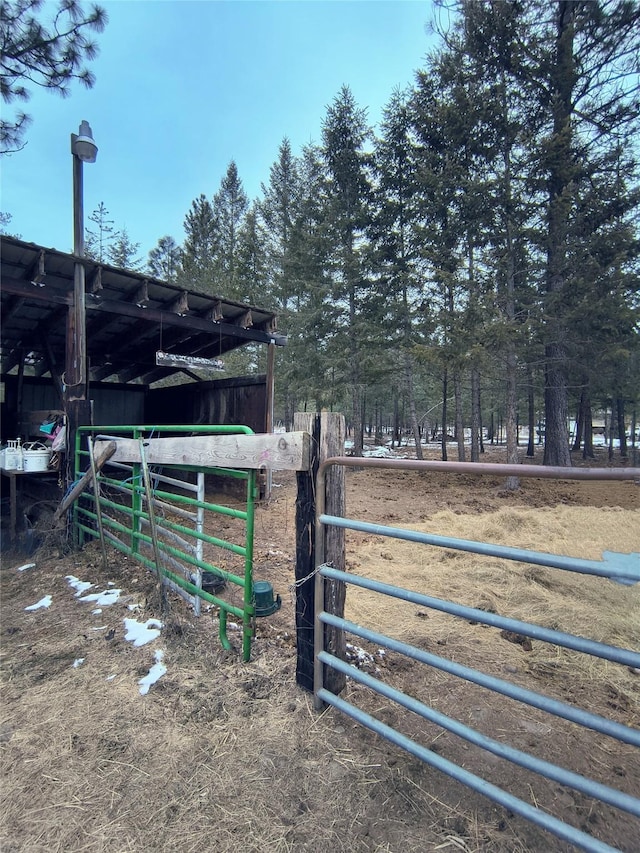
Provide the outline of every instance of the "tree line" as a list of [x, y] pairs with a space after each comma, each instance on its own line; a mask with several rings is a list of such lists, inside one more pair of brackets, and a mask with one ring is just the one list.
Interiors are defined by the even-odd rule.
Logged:
[[[409, 87], [392, 92], [377, 129], [345, 85], [325, 111], [320, 140], [295, 153], [285, 137], [258, 199], [247, 198], [235, 161], [231, 161], [216, 193], [196, 197], [184, 218], [184, 242], [163, 235], [145, 263], [151, 275], [276, 311], [289, 345], [277, 352], [277, 403], [281, 419], [290, 427], [294, 410], [340, 409], [346, 414], [359, 455], [366, 435], [410, 433], [420, 459], [424, 437], [439, 438], [446, 459], [448, 436], [456, 439], [458, 459], [478, 460], [486, 437], [504, 434], [509, 462], [517, 462], [519, 426], [528, 426], [530, 456], [536, 435], [544, 436], [544, 464], [570, 466], [572, 450], [593, 456], [592, 419], [594, 410], [607, 412], [607, 429], [617, 431], [623, 456], [629, 424], [634, 437], [640, 388], [638, 223], [638, 157], [640, 4], [626, 0], [460, 0], [441, 7], [448, 24]], [[88, 252], [123, 267], [143, 267], [126, 229], [115, 232], [102, 204], [87, 235]], [[261, 354], [248, 349], [235, 355], [234, 369], [260, 367]], [[570, 443], [569, 420], [576, 424]]]

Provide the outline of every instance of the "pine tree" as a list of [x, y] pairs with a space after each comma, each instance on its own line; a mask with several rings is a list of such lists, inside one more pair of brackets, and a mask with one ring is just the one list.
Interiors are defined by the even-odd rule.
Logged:
[[238, 237], [236, 255], [236, 292], [229, 295], [240, 301], [267, 308], [273, 307], [268, 291], [268, 271], [266, 241], [266, 234], [259, 217], [255, 202], [246, 215], [239, 232]]
[[529, 6], [528, 13], [538, 16], [536, 21], [529, 20], [529, 36], [536, 46], [535, 59], [527, 71], [526, 82], [539, 93], [539, 115], [545, 122], [548, 134], [540, 150], [539, 164], [546, 179], [546, 237], [547, 255], [544, 298], [546, 371], [545, 394], [545, 465], [571, 465], [567, 435], [571, 329], [567, 308], [571, 305], [572, 272], [569, 260], [571, 244], [575, 237], [572, 227], [577, 201], [576, 191], [586, 164], [595, 152], [638, 131], [640, 101], [634, 79], [637, 75], [637, 35], [640, 22], [640, 6], [621, 0], [602, 0], [586, 3], [575, 0], [561, 0], [550, 6], [539, 1]]
[[184, 279], [191, 287], [199, 288], [206, 292], [216, 293], [218, 287], [220, 270], [219, 255], [221, 242], [218, 221], [212, 205], [202, 193], [198, 198], [193, 201], [191, 207], [184, 220], [185, 240], [183, 247], [181, 260]]
[[173, 237], [166, 235], [159, 239], [157, 245], [149, 251], [147, 267], [150, 273], [155, 277], [161, 280], [169, 282], [174, 282], [177, 280], [181, 266], [182, 251]]
[[218, 239], [218, 262], [220, 278], [220, 286], [224, 295], [232, 296], [238, 290], [237, 273], [237, 254], [240, 229], [249, 204], [248, 199], [242, 185], [235, 162], [231, 161], [218, 191], [213, 197], [213, 211], [216, 219]]
[[371, 264], [377, 303], [383, 310], [377, 318], [377, 327], [389, 330], [378, 337], [387, 352], [389, 375], [400, 367], [401, 380], [409, 409], [409, 417], [418, 460], [423, 458], [416, 403], [416, 374], [415, 351], [422, 340], [419, 332], [425, 318], [420, 316], [423, 271], [418, 230], [418, 210], [419, 186], [417, 178], [418, 167], [408, 93], [396, 90], [383, 112], [383, 119], [374, 152], [375, 208], [369, 231], [372, 245]]
[[90, 214], [89, 219], [95, 226], [94, 230], [86, 229], [85, 234], [85, 255], [99, 263], [107, 263], [109, 259], [109, 255], [110, 249], [116, 237], [116, 232], [114, 226], [114, 221], [110, 217], [110, 213], [102, 200], [98, 207]]
[[[61, 0], [54, 9], [53, 4], [48, 4], [44, 7], [53, 19], [47, 24], [38, 18], [44, 4], [41, 0], [2, 0], [0, 7], [0, 42], [2, 46], [0, 53], [0, 93], [5, 104], [29, 100], [28, 83], [52, 90], [66, 98], [70, 93], [69, 87], [72, 80], [77, 80], [88, 89], [94, 85], [95, 77], [84, 63], [95, 58], [98, 51], [96, 43], [89, 38], [88, 33], [104, 31], [107, 21], [106, 10], [95, 4], [87, 14], [78, 0]], [[0, 153], [8, 153], [24, 147], [24, 136], [31, 119], [25, 112], [19, 110], [13, 120], [0, 119]]]
[[262, 185], [263, 197], [259, 205], [260, 218], [264, 226], [266, 257], [268, 272], [268, 296], [266, 304], [273, 307], [278, 314], [280, 327], [286, 330], [288, 335], [288, 346], [282, 353], [278, 353], [278, 393], [283, 403], [285, 426], [291, 427], [297, 394], [295, 377], [300, 356], [300, 349], [306, 336], [298, 334], [302, 306], [305, 301], [306, 282], [307, 274], [301, 269], [301, 233], [298, 229], [301, 219], [303, 189], [298, 162], [292, 153], [290, 142], [286, 137], [280, 145], [277, 160], [270, 166], [270, 179], [268, 185]]
[[268, 186], [262, 185], [263, 198], [259, 205], [259, 212], [265, 228], [269, 266], [272, 273], [271, 294], [274, 304], [285, 313], [289, 310], [295, 293], [291, 273], [292, 251], [292, 242], [294, 235], [294, 226], [299, 210], [301, 188], [297, 162], [292, 153], [289, 140], [285, 138], [279, 147], [278, 158], [270, 167], [270, 180]]
[[112, 244], [108, 247], [107, 256], [110, 263], [114, 266], [124, 269], [135, 271], [140, 271], [142, 267], [142, 262], [138, 255], [138, 251], [140, 247], [140, 243], [131, 241], [126, 227], [115, 233]]
[[370, 186], [368, 172], [370, 157], [365, 148], [371, 134], [365, 110], [358, 108], [349, 87], [344, 85], [328, 109], [322, 127], [322, 151], [328, 175], [326, 217], [329, 230], [335, 244], [333, 283], [333, 302], [339, 312], [335, 356], [347, 379], [350, 392], [355, 455], [362, 455], [364, 421], [363, 398], [364, 377], [362, 361], [365, 355], [363, 348], [364, 324], [361, 317], [363, 298], [367, 290], [362, 267], [362, 246], [367, 218], [367, 208], [370, 198]]

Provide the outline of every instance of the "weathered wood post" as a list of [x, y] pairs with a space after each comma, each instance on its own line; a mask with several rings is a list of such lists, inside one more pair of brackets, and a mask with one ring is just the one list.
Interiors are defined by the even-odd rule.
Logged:
[[[344, 456], [345, 422], [343, 415], [325, 412], [320, 414], [296, 413], [294, 417], [294, 431], [305, 431], [311, 435], [311, 462], [309, 470], [297, 473], [296, 526], [296, 610], [297, 656], [296, 682], [309, 691], [313, 690], [314, 642], [314, 572], [316, 567], [315, 519], [316, 498], [315, 493], [316, 477], [320, 463], [332, 456]], [[326, 514], [338, 516], [345, 515], [345, 472], [343, 466], [333, 466], [326, 474]], [[338, 569], [345, 570], [345, 534], [342, 528], [327, 528], [325, 532], [325, 561]], [[325, 610], [340, 616], [344, 616], [345, 586], [342, 582], [327, 581], [325, 588]], [[325, 625], [325, 648], [338, 657], [345, 659], [345, 632]], [[339, 693], [346, 683], [346, 676], [330, 668], [326, 674], [325, 687], [332, 692]]]

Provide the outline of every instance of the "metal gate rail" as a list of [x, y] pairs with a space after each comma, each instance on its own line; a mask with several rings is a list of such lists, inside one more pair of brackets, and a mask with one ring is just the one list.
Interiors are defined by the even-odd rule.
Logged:
[[[103, 538], [118, 550], [133, 557], [160, 577], [165, 585], [185, 598], [199, 615], [202, 600], [219, 607], [219, 636], [224, 649], [232, 648], [226, 632], [229, 613], [243, 623], [243, 657], [246, 662], [250, 658], [254, 616], [253, 568], [254, 518], [256, 483], [255, 471], [183, 465], [162, 465], [162, 471], [150, 471], [144, 455], [144, 440], [158, 435], [215, 435], [254, 434], [250, 428], [243, 426], [182, 425], [174, 426], [117, 426], [81, 427], [77, 432], [75, 454], [75, 475], [77, 480], [91, 460], [92, 439], [113, 439], [132, 437], [139, 440], [142, 462], [129, 464], [109, 461], [101, 472], [95, 474], [97, 489], [86, 488], [74, 505], [73, 522], [79, 543], [86, 537]], [[245, 508], [241, 509], [208, 502], [205, 498], [205, 473], [246, 481]], [[244, 525], [244, 541], [238, 543], [205, 533], [205, 513], [239, 519]], [[202, 589], [203, 575], [205, 571], [242, 589], [242, 607]], [[204, 543], [229, 552], [243, 559], [243, 572], [236, 574], [206, 561], [203, 556]], [[195, 472], [196, 483], [170, 476], [167, 471]]]
[[505, 617], [332, 568], [324, 563], [324, 526], [329, 525], [377, 535], [550, 567], [605, 578], [628, 586], [640, 582], [640, 554], [603, 553], [603, 561], [579, 559], [431, 534], [324, 514], [327, 469], [333, 465], [438, 472], [581, 480], [640, 480], [640, 469], [585, 469], [541, 468], [530, 465], [498, 465], [478, 463], [452, 463], [334, 457], [323, 463], [318, 474], [316, 529], [317, 566], [315, 596], [315, 647], [314, 692], [318, 709], [328, 703], [414, 756], [578, 848], [599, 853], [616, 849], [517, 797], [425, 747], [323, 687], [324, 667], [331, 667], [418, 716], [503, 759], [640, 818], [640, 799], [486, 736], [330, 654], [324, 648], [324, 625], [329, 625], [424, 664], [640, 749], [640, 730], [631, 727], [428, 652], [324, 611], [324, 579], [338, 581], [426, 607], [463, 619], [496, 627], [629, 667], [640, 668], [640, 653], [526, 622]]

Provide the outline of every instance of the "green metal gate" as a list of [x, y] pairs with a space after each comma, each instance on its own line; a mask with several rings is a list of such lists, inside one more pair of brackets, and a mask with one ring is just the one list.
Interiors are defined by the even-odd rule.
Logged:
[[[229, 613], [241, 621], [243, 636], [243, 660], [250, 659], [255, 613], [253, 574], [254, 514], [256, 492], [256, 470], [174, 464], [158, 466], [148, 464], [145, 449], [150, 438], [199, 435], [252, 435], [254, 431], [244, 426], [119, 426], [82, 427], [77, 431], [74, 467], [76, 482], [90, 466], [93, 471], [93, 485], [87, 486], [75, 503], [72, 515], [73, 531], [78, 545], [90, 538], [99, 538], [104, 549], [107, 543], [135, 559], [158, 575], [162, 583], [184, 597], [199, 616], [202, 600], [219, 608], [219, 636], [224, 649], [232, 648], [226, 632]], [[97, 470], [93, 451], [95, 441], [126, 439], [135, 439], [139, 443], [140, 462], [126, 463], [109, 460], [101, 471]], [[246, 482], [245, 495], [240, 507], [207, 502], [205, 494], [205, 475], [211, 475]], [[240, 566], [237, 570], [229, 570], [208, 560], [204, 550], [208, 549], [226, 555]], [[235, 542], [224, 536], [214, 536], [204, 531], [222, 520], [235, 527]], [[222, 597], [215, 588], [223, 583], [230, 585], [232, 601]], [[203, 575], [213, 579], [214, 593], [203, 590]], [[236, 588], [242, 601], [233, 601]]]

